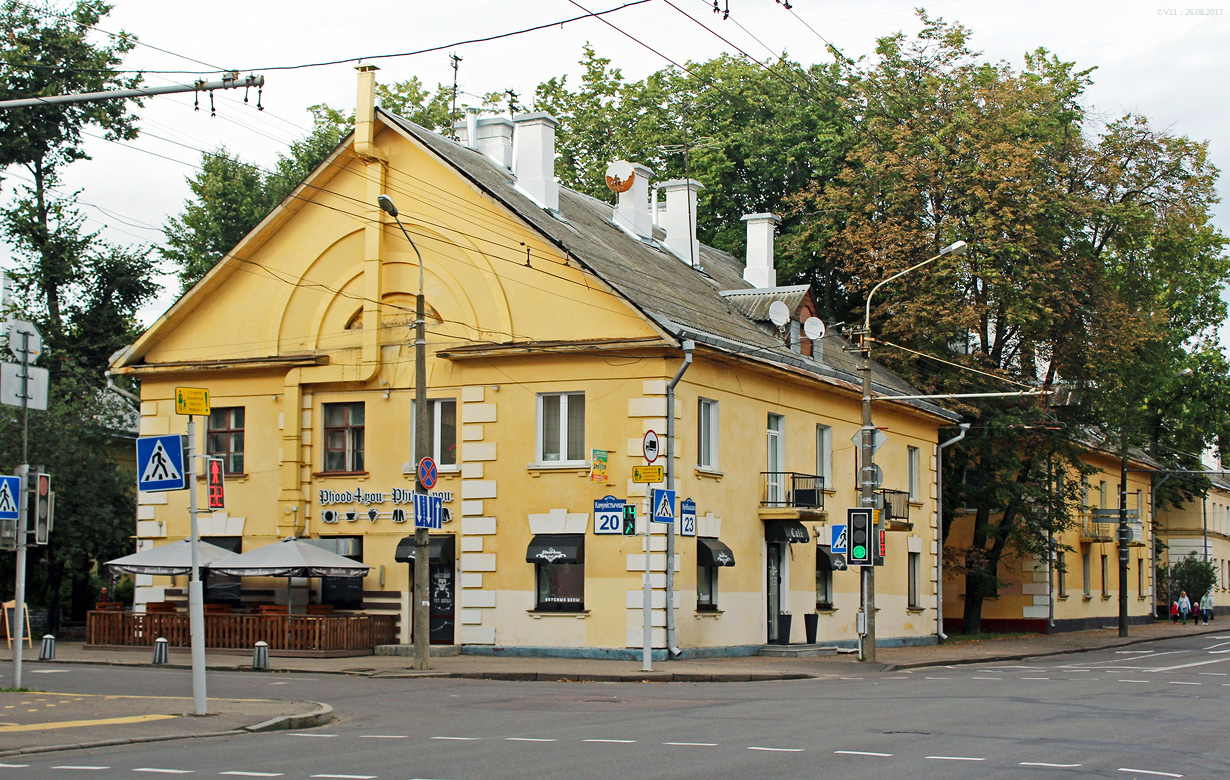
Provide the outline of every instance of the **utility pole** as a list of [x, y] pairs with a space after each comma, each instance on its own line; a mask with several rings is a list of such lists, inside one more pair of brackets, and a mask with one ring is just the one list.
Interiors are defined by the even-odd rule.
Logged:
[[[449, 135], [453, 140], [457, 140], [457, 135], [453, 125], [457, 118], [458, 77], [459, 65], [464, 58], [454, 52], [449, 55], [451, 65], [453, 72], [452, 99], [449, 120]], [[476, 145], [476, 139], [471, 138], [467, 141], [472, 145]]]
[[1118, 633], [1119, 637], [1128, 637], [1128, 599], [1127, 595], [1128, 583], [1129, 549], [1129, 532], [1127, 518], [1127, 493], [1128, 453], [1126, 441], [1121, 433], [1121, 456], [1118, 529], [1119, 573], [1119, 593], [1118, 604], [1119, 608]]
[[131, 89], [72, 94], [66, 95], [28, 98], [0, 101], [0, 109], [11, 108], [31, 107], [43, 105], [81, 103], [154, 96], [164, 94], [191, 92], [211, 92], [219, 89], [258, 88], [258, 108], [260, 108], [260, 91], [265, 82], [263, 76], [250, 75], [241, 79], [236, 71], [223, 74], [222, 80], [209, 82], [202, 80], [198, 80], [192, 84], [184, 85], [154, 86]]
[[[870, 351], [871, 336], [869, 327], [865, 327], [861, 336], [862, 360], [862, 435], [861, 439], [859, 481], [861, 507], [874, 511], [875, 466], [873, 462], [874, 452], [874, 430], [872, 415], [872, 367]], [[872, 565], [861, 566], [861, 599], [864, 618], [865, 634], [861, 643], [863, 660], [872, 663], [876, 661], [875, 594], [875, 553], [872, 552]], [[877, 532], [873, 523], [872, 546], [878, 544]]]

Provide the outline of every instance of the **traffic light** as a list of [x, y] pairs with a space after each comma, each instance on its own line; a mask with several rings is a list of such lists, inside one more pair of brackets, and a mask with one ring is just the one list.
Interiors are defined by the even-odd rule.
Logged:
[[54, 494], [51, 489], [51, 475], [39, 471], [35, 476], [35, 481], [33, 493], [33, 517], [34, 545], [48, 545], [49, 538], [53, 523], [54, 501]]
[[849, 566], [862, 566], [871, 565], [873, 556], [872, 545], [872, 536], [874, 531], [872, 510], [851, 508], [847, 510], [848, 532], [848, 550], [847, 561]]
[[623, 536], [636, 536], [636, 505], [625, 505], [623, 515]]
[[208, 509], [225, 509], [224, 488], [224, 462], [222, 457], [211, 457], [206, 460], [207, 479]]

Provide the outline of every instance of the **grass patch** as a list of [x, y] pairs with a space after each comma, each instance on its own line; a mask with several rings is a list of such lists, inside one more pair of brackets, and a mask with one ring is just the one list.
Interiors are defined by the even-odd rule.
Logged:
[[41, 692], [34, 689], [24, 688], [26, 687], [18, 688], [0, 687], [0, 693], [8, 693], [12, 692], [19, 693], [24, 693]]
[[949, 634], [944, 644], [964, 642], [968, 642], [1039, 636], [1041, 635], [1024, 632], [1011, 632], [1009, 633], [987, 633], [965, 634]]

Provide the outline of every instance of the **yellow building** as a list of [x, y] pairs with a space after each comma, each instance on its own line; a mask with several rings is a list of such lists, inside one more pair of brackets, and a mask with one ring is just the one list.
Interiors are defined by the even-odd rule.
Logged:
[[[141, 377], [141, 434], [185, 432], [171, 400], [175, 386], [205, 387], [214, 408], [195, 445], [227, 458], [227, 509], [201, 518], [202, 537], [246, 552], [295, 534], [373, 566], [362, 584], [325, 580], [292, 590], [295, 597], [400, 617], [401, 642], [409, 643], [411, 573], [397, 547], [412, 531], [416, 460], [433, 455], [449, 519], [432, 537], [432, 639], [478, 652], [500, 649], [555, 654], [632, 655], [642, 642], [642, 575], [650, 570], [653, 646], [699, 653], [749, 653], [778, 637], [779, 613], [791, 613], [790, 641], [801, 642], [815, 612], [820, 642], [854, 644], [859, 578], [830, 555], [831, 529], [858, 500], [852, 437], [861, 429], [859, 360], [837, 334], [812, 342], [799, 331], [814, 309], [807, 287], [777, 287], [772, 255], [774, 216], [749, 214], [747, 263], [695, 241], [696, 181], [664, 181], [665, 204], [650, 203], [650, 170], [628, 165], [616, 207], [561, 187], [553, 180], [555, 120], [543, 114], [469, 120], [456, 143], [374, 107], [374, 67], [360, 68], [356, 129], [308, 179], [113, 363], [113, 372]], [[936, 630], [934, 463], [938, 429], [954, 416], [926, 402], [877, 402], [874, 409], [887, 440], [877, 455], [895, 518], [877, 579], [880, 644], [927, 642]], [[649, 430], [673, 447], [673, 479], [679, 498], [695, 501], [695, 518], [680, 518], [669, 542], [666, 523], [649, 523], [649, 537], [628, 536], [594, 504], [608, 497], [637, 506], [641, 531], [649, 509], [646, 485], [631, 481]], [[431, 453], [413, 453], [414, 309], [420, 271], [425, 275]], [[137, 525], [141, 546], [187, 536], [187, 492], [143, 495]], [[244, 604], [288, 598], [275, 582], [213, 579], [208, 592]], [[138, 602], [175, 599], [182, 581], [143, 578]], [[877, 395], [908, 394], [909, 386], [879, 367], [873, 374]], [[394, 200], [414, 246], [376, 203], [382, 193]], [[673, 563], [673, 626], [666, 613], [668, 563]]]
[[[1219, 614], [1225, 614], [1230, 600], [1228, 596], [1230, 577], [1230, 483], [1223, 476], [1210, 474], [1210, 488], [1203, 496], [1180, 507], [1169, 507], [1158, 510], [1158, 534], [1164, 545], [1159, 560], [1172, 565], [1193, 552], [1200, 560], [1206, 560], [1213, 564], [1217, 579], [1212, 592], [1215, 608]], [[1166, 593], [1159, 593], [1159, 608], [1168, 610], [1169, 604], [1165, 601]], [[1218, 463], [1212, 466], [1219, 472], [1222, 466]], [[1170, 594], [1170, 599], [1177, 598], [1177, 594]]]
[[[1053, 566], [1048, 565], [1047, 556], [1023, 555], [1009, 550], [1002, 560], [998, 574], [1001, 582], [995, 594], [984, 599], [981, 624], [984, 632], [1041, 632], [1081, 630], [1119, 625], [1119, 550], [1118, 543], [1120, 464], [1119, 456], [1089, 447], [1083, 460], [1098, 471], [1081, 478], [1081, 505], [1068, 530], [1055, 536]], [[1128, 526], [1130, 533], [1128, 575], [1128, 614], [1130, 623], [1150, 622], [1154, 579], [1152, 558], [1151, 471], [1143, 471], [1151, 467], [1136, 455], [1130, 459], [1127, 481]], [[946, 571], [943, 585], [945, 633], [961, 633], [965, 593], [965, 578]], [[945, 545], [951, 551], [969, 546], [973, 530], [973, 510], [956, 518]]]

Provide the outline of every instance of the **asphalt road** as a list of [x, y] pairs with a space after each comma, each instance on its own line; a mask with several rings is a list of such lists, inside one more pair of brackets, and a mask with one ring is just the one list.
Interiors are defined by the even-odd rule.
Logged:
[[[1230, 778], [1230, 747], [1223, 724], [1230, 698], [1230, 632], [1023, 662], [934, 668], [892, 673], [855, 672], [848, 677], [771, 683], [571, 684], [424, 679], [382, 679], [296, 674], [210, 673], [211, 696], [288, 698], [331, 702], [340, 718], [331, 726], [315, 730], [148, 744], [0, 760], [0, 780], [59, 778], [147, 778], [151, 776], [497, 780], [503, 778], [585, 779], [790, 778], [1091, 778]], [[49, 690], [98, 693], [140, 692], [151, 695], [183, 695], [189, 682], [184, 671], [69, 666], [34, 683]]]

